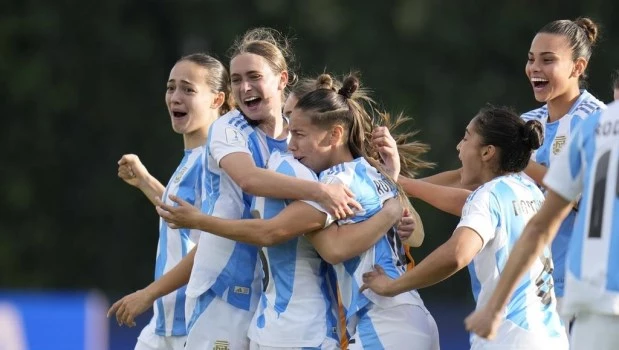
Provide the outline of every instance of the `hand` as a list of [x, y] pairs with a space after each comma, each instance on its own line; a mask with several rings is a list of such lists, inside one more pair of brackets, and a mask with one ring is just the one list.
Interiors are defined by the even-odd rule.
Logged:
[[340, 183], [333, 184], [322, 185], [323, 189], [321, 199], [317, 202], [338, 220], [344, 219], [355, 215], [355, 210], [359, 211], [363, 210], [362, 206], [354, 199], [354, 195], [348, 187]]
[[396, 142], [390, 133], [387, 127], [379, 126], [372, 131], [372, 139], [371, 141], [373, 146], [379, 154], [383, 162], [385, 170], [396, 182], [400, 171], [400, 160]]
[[474, 333], [483, 338], [490, 339], [488, 340], [494, 339], [502, 320], [498, 312], [493, 312], [486, 306], [470, 314], [464, 321], [466, 330]]
[[189, 203], [176, 196], [170, 194], [169, 199], [177, 204], [177, 206], [168, 205], [161, 201], [161, 199], [157, 197], [155, 198], [156, 210], [159, 216], [163, 218], [167, 222], [169, 227], [174, 229], [183, 228], [196, 228], [195, 226], [201, 211]]
[[142, 289], [126, 296], [114, 303], [107, 312], [108, 319], [111, 315], [115, 314], [119, 326], [126, 325], [131, 328], [136, 325], [134, 321], [135, 317], [141, 314], [153, 305], [155, 298], [146, 291], [146, 289]]
[[406, 241], [414, 232], [416, 227], [416, 223], [415, 219], [408, 208], [403, 208], [402, 216], [398, 224], [397, 228], [397, 232], [399, 236], [402, 241]]
[[375, 293], [382, 296], [392, 296], [396, 295], [392, 290], [392, 286], [394, 280], [388, 277], [381, 266], [375, 264], [374, 270], [363, 274], [363, 284], [360, 289], [360, 293], [367, 289], [371, 290]]
[[133, 154], [124, 154], [118, 162], [118, 176], [122, 179], [127, 183], [135, 187], [139, 187], [145, 180], [150, 175], [147, 170], [141, 162], [137, 155]]

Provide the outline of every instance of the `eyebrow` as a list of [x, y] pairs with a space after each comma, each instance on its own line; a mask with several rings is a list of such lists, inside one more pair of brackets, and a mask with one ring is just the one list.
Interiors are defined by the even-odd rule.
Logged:
[[[556, 55], [556, 53], [555, 52], [551, 52], [548, 51], [539, 53], [541, 55]], [[528, 54], [533, 55], [534, 53], [529, 51]]]
[[[192, 85], [194, 84], [188, 81], [183, 79], [184, 80], [180, 80], [180, 83], [189, 84], [187, 85]], [[169, 78], [168, 83], [174, 83], [175, 81], [175, 79], [170, 79]]]
[[231, 76], [236, 76], [247, 75], [251, 74], [260, 73], [259, 71], [255, 70], [250, 70], [252, 71], [248, 71], [241, 74], [242, 73], [232, 73]]

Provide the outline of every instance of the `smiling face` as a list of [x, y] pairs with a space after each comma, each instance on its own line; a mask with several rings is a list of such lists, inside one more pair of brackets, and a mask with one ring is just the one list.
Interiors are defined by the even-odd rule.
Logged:
[[246, 117], [256, 121], [264, 120], [271, 116], [281, 115], [282, 99], [282, 94], [287, 82], [287, 72], [274, 72], [266, 59], [261, 56], [250, 53], [243, 53], [234, 57], [230, 62], [232, 93], [237, 104]]
[[289, 123], [290, 139], [288, 148], [295, 158], [303, 164], [317, 173], [319, 173], [327, 169], [331, 166], [331, 153], [333, 149], [332, 136], [331, 130], [320, 127], [311, 123], [310, 116], [310, 112], [296, 108], [292, 110]]
[[566, 36], [561, 35], [544, 33], [539, 33], [534, 38], [531, 45], [525, 70], [527, 76], [532, 85], [535, 97], [538, 102], [546, 102], [564, 94], [574, 88], [578, 89], [578, 81], [580, 74], [575, 71], [575, 63], [573, 59], [573, 53]]
[[178, 133], [187, 135], [203, 128], [207, 128], [210, 124], [217, 116], [217, 106], [215, 102], [216, 95], [207, 84], [207, 69], [195, 63], [188, 61], [178, 61], [170, 72], [169, 78], [166, 89], [165, 100], [171, 120], [173, 130]]

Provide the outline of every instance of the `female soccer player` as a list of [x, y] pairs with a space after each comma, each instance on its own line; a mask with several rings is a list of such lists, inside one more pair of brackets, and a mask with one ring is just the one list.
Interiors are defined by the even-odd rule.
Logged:
[[557, 235], [557, 229], [563, 220], [572, 211], [572, 202], [582, 194], [579, 212], [571, 239], [567, 262], [567, 276], [564, 309], [566, 313], [576, 315], [572, 329], [570, 347], [574, 350], [596, 349], [603, 350], [615, 349], [619, 343], [619, 274], [617, 270], [619, 263], [619, 215], [619, 134], [619, 104], [615, 102], [605, 111], [601, 111], [585, 120], [576, 131], [566, 149], [553, 163], [544, 179], [549, 194], [538, 214], [530, 220], [512, 252], [496, 288], [485, 307], [479, 309], [465, 320], [466, 328], [482, 337], [493, 338], [505, 315], [501, 312], [519, 280], [535, 261], [540, 252]]
[[[118, 176], [131, 185], [140, 189], [149, 200], [154, 201], [155, 197], [167, 198], [168, 195], [176, 195], [194, 206], [200, 207], [205, 147], [208, 130], [213, 121], [230, 110], [229, 75], [222, 63], [210, 56], [199, 53], [180, 58], [171, 70], [166, 90], [165, 100], [174, 131], [183, 135], [184, 147], [184, 157], [166, 187], [150, 174], [135, 154], [125, 154], [119, 162]], [[185, 301], [185, 288], [183, 287], [157, 299], [153, 304], [154, 316], [141, 333], [135, 349], [183, 349], [187, 334], [184, 309]], [[173, 229], [160, 220], [155, 273], [155, 280], [159, 278], [179, 262], [193, 247], [197, 241], [198, 230]]]
[[[481, 110], [468, 125], [458, 149], [462, 165], [462, 183], [466, 185], [474, 183], [484, 183], [470, 195], [462, 211], [462, 218], [451, 238], [403, 276], [394, 280], [379, 266], [363, 275], [363, 289], [368, 288], [381, 295], [396, 296], [408, 290], [430, 286], [447, 278], [468, 264], [473, 292], [478, 308], [485, 305], [494, 288], [512, 248], [527, 222], [539, 208], [544, 200], [543, 195], [534, 183], [519, 174], [528, 163], [532, 150], [540, 147], [542, 135], [541, 124], [537, 121], [525, 122], [512, 112], [499, 108], [487, 108]], [[549, 252], [545, 251], [536, 262], [525, 279], [520, 280], [518, 291], [502, 311], [506, 316], [495, 341], [489, 342], [478, 337], [472, 337], [471, 349], [567, 349], [567, 338], [555, 308], [554, 291], [548, 287], [552, 280], [549, 274]]]

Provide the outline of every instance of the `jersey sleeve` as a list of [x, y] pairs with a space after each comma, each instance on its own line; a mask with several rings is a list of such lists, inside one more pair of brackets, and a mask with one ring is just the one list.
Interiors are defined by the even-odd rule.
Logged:
[[244, 132], [242, 132], [241, 128], [226, 122], [224, 120], [220, 120], [218, 124], [217, 120], [211, 127], [208, 140], [208, 150], [218, 165], [224, 157], [232, 153], [242, 153], [251, 154], [248, 145], [248, 141]]
[[470, 195], [463, 209], [461, 219], [456, 228], [463, 227], [467, 227], [475, 231], [481, 238], [483, 242], [482, 249], [491, 240], [495, 237], [499, 222], [499, 214], [498, 201], [491, 191], [484, 189], [480, 189]]
[[582, 131], [588, 123], [595, 121], [596, 118], [588, 118], [577, 127], [572, 137], [567, 146], [566, 150], [560, 153], [550, 167], [543, 180], [545, 187], [555, 192], [563, 198], [569, 201], [572, 201], [577, 199], [582, 190], [583, 170], [584, 170], [583, 163], [584, 136]]
[[[303, 202], [326, 214], [326, 219], [324, 228], [330, 225], [337, 220], [323, 207], [318, 203], [313, 201], [303, 200]], [[319, 181], [324, 184], [330, 184], [345, 183], [341, 178], [334, 174], [330, 174], [328, 175], [321, 175]]]

